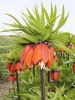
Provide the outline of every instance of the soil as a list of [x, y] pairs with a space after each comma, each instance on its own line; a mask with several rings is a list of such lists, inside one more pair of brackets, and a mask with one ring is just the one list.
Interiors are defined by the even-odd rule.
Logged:
[[8, 94], [9, 92], [10, 83], [8, 82], [0, 82], [0, 100], [5, 100], [3, 98], [5, 94], [6, 96], [7, 92]]

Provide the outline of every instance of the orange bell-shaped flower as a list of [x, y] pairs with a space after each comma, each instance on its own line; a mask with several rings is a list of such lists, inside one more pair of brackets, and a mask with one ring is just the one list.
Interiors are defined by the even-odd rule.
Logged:
[[67, 48], [72, 49], [74, 48], [72, 47], [74, 47], [72, 43], [68, 43]]
[[21, 62], [17, 62], [15, 65], [15, 72], [16, 70], [19, 74], [21, 71], [24, 71], [24, 67]]
[[6, 66], [9, 71], [12, 65], [12, 63], [8, 63], [7, 66]]
[[41, 44], [37, 44], [34, 50], [33, 59], [32, 60], [34, 64], [36, 64], [40, 61], [43, 61], [45, 64], [49, 59], [49, 49], [47, 45], [43, 43], [39, 43]]
[[47, 62], [48, 64], [46, 65], [51, 66], [53, 61], [54, 55], [54, 49], [53, 48], [49, 48], [46, 44], [42, 43], [36, 45], [35, 46], [31, 45], [27, 45], [25, 48], [22, 52], [21, 61], [22, 63], [25, 62], [27, 70], [28, 68], [29, 70], [34, 63], [35, 65], [42, 61], [42, 62], [46, 64]]
[[55, 81], [59, 81], [60, 77], [60, 71], [56, 70], [55, 71], [51, 71], [50, 74], [51, 80]]
[[33, 64], [32, 59], [33, 55], [34, 47], [33, 45], [27, 45], [22, 52], [21, 63], [24, 63], [25, 62], [27, 70], [28, 69], [30, 69], [32, 64]]
[[15, 72], [15, 68], [14, 64], [11, 64], [11, 67], [10, 65], [8, 69], [11, 74], [13, 74]]
[[7, 77], [7, 81], [13, 82], [16, 81], [16, 76], [12, 75], [11, 75]]

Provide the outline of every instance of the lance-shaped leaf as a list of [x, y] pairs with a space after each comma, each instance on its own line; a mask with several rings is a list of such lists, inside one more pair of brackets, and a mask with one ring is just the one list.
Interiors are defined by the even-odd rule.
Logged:
[[62, 15], [56, 28], [54, 31], [54, 32], [59, 30], [66, 22], [69, 14], [67, 14], [66, 18], [65, 15], [64, 7], [63, 5], [62, 11]]

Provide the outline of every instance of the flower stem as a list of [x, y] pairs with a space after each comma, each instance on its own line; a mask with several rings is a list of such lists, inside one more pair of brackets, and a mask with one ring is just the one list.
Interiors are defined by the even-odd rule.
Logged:
[[12, 82], [13, 84], [13, 91], [15, 94], [14, 82]]
[[[67, 63], [67, 67], [69, 68], [70, 67], [70, 63]], [[69, 52], [67, 55], [67, 60], [69, 60]]]
[[42, 69], [44, 68], [40, 69], [40, 73], [41, 83], [41, 100], [46, 100], [45, 88], [44, 75], [44, 69]]
[[48, 82], [50, 82], [50, 71], [48, 71]]
[[18, 96], [18, 100], [20, 100], [19, 89], [19, 84], [18, 77], [18, 73], [16, 71], [16, 75], [17, 81], [16, 79], [17, 86], [17, 90]]
[[33, 75], [35, 78], [35, 66], [33, 64]]
[[62, 50], [61, 54], [61, 57], [64, 58], [64, 52]]

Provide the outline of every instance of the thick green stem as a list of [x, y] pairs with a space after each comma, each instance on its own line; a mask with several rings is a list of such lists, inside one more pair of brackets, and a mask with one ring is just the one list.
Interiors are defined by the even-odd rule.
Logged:
[[41, 100], [46, 100], [46, 98], [45, 87], [44, 74], [44, 69], [42, 69], [44, 68], [40, 69], [40, 73], [41, 83]]

